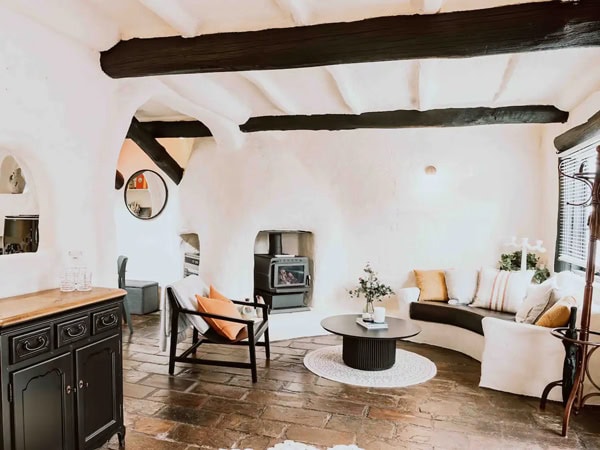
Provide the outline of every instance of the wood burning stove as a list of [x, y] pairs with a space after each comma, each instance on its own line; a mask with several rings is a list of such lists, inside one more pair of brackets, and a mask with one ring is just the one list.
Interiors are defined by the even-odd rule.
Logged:
[[261, 295], [272, 310], [279, 310], [291, 308], [305, 308], [305, 294], [310, 288], [309, 258], [304, 256], [290, 255], [282, 253], [282, 233], [291, 231], [269, 231], [269, 254], [255, 254], [254, 283], [255, 295]]

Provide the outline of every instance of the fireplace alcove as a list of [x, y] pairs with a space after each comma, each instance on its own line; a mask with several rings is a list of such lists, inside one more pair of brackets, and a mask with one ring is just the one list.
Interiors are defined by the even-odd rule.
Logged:
[[255, 243], [254, 254], [254, 294], [262, 296], [270, 307], [272, 313], [294, 312], [309, 310], [312, 299], [313, 247], [312, 233], [302, 230], [264, 230], [258, 233]]

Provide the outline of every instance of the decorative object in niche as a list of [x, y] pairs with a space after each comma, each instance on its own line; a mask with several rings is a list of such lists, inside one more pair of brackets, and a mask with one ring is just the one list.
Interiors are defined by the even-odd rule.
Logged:
[[11, 174], [9, 178], [10, 189], [12, 194], [19, 194], [23, 193], [26, 184], [25, 179], [22, 175], [21, 168], [17, 167]]
[[157, 173], [151, 170], [146, 169], [135, 172], [128, 180], [124, 195], [125, 203], [131, 214], [140, 219], [151, 219], [157, 217], [164, 209], [166, 205], [168, 197], [168, 192], [166, 184], [163, 178]]
[[26, 181], [23, 172], [19, 164], [13, 156], [9, 155], [3, 158], [0, 164], [0, 194], [4, 193], [17, 194], [21, 194], [25, 191]]

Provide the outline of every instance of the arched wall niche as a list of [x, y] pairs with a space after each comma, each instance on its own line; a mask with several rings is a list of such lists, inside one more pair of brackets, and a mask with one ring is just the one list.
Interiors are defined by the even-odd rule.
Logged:
[[5, 258], [10, 255], [17, 255], [23, 253], [34, 253], [38, 251], [40, 242], [39, 219], [40, 212], [36, 189], [33, 175], [29, 167], [27, 153], [22, 146], [0, 141], [0, 257]]

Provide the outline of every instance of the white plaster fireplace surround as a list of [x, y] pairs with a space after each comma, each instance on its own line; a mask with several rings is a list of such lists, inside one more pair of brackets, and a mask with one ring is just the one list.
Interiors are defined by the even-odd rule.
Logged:
[[[462, 128], [406, 130], [368, 130], [337, 132], [268, 132], [247, 134], [244, 148], [234, 151], [217, 147], [212, 139], [198, 139], [180, 187], [181, 221], [198, 232], [202, 245], [200, 275], [215, 284], [230, 296], [246, 297], [253, 289], [253, 250], [258, 230], [278, 228], [312, 230], [314, 241], [313, 308], [361, 309], [361, 300], [350, 300], [346, 290], [355, 285], [365, 263], [370, 261], [382, 280], [396, 288], [410, 284], [410, 272], [415, 268], [476, 267], [496, 264], [502, 237], [516, 232], [533, 235], [540, 225], [541, 201], [538, 149], [540, 126], [513, 125]], [[426, 176], [424, 167], [435, 164], [439, 172], [434, 176]], [[386, 304], [391, 310], [396, 308], [393, 297]]]

